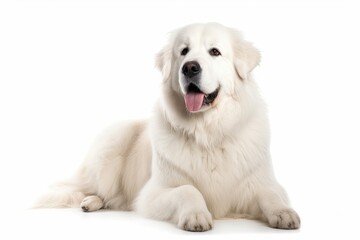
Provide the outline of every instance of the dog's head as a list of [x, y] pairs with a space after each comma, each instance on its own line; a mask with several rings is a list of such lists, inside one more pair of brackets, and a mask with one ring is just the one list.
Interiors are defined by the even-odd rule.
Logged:
[[210, 23], [206, 24], [196, 24], [190, 25], [175, 31], [171, 34], [168, 45], [163, 48], [157, 56], [156, 62], [157, 66], [162, 72], [164, 81], [168, 83], [174, 93], [182, 97], [184, 109], [192, 113], [204, 112], [216, 106], [218, 102], [227, 97], [232, 97], [238, 86], [237, 81], [248, 81], [248, 77], [250, 73], [260, 60], [260, 55], [257, 49], [253, 47], [250, 43], [244, 40], [238, 32], [234, 30], [215, 23]]

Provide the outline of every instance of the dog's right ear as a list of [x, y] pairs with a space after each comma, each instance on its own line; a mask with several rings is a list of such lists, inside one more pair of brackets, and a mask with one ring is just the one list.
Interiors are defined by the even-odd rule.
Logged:
[[163, 76], [163, 80], [166, 81], [170, 78], [171, 67], [172, 55], [172, 48], [169, 42], [156, 56], [155, 63], [157, 68], [161, 71]]

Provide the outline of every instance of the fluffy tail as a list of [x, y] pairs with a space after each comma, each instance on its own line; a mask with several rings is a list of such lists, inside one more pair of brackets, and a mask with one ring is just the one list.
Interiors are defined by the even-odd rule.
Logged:
[[36, 201], [33, 208], [70, 208], [79, 207], [81, 202], [85, 197], [84, 192], [74, 183], [61, 183], [51, 187], [49, 192]]

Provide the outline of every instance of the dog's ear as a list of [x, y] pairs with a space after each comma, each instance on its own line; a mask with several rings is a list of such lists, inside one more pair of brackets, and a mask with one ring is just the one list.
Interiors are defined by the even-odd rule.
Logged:
[[164, 82], [170, 78], [171, 67], [172, 55], [172, 48], [170, 44], [168, 43], [156, 56], [155, 63], [157, 68], [162, 72]]
[[240, 78], [244, 80], [247, 79], [252, 70], [260, 63], [260, 59], [261, 59], [260, 53], [251, 43], [244, 40], [240, 34], [240, 33], [235, 32], [234, 42], [235, 40], [234, 45], [235, 46], [234, 53], [234, 62], [236, 71]]

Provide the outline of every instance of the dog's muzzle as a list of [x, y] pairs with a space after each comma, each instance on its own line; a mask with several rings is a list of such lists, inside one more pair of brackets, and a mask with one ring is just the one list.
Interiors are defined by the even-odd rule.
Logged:
[[214, 92], [209, 93], [205, 93], [201, 88], [200, 79], [202, 70], [200, 64], [196, 61], [189, 61], [184, 64], [182, 68], [182, 74], [184, 75], [183, 80], [184, 88], [186, 92], [184, 98], [186, 109], [190, 112], [196, 112], [200, 110], [204, 106], [213, 103], [217, 96], [220, 88], [219, 86]]

